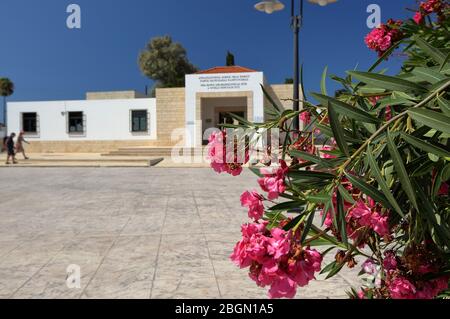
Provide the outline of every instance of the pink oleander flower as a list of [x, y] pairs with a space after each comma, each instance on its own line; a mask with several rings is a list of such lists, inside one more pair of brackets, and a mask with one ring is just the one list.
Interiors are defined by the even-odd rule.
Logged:
[[383, 266], [386, 271], [389, 271], [397, 269], [398, 264], [396, 256], [394, 252], [392, 251], [389, 251], [385, 252], [385, 257], [383, 261]]
[[237, 153], [239, 153], [235, 146], [234, 150], [228, 150], [226, 146], [226, 132], [219, 131], [215, 131], [210, 135], [209, 139], [209, 143], [207, 147], [208, 153], [208, 158], [211, 162], [211, 166], [218, 174], [225, 172], [233, 176], [239, 176], [242, 172], [242, 165], [248, 161], [248, 152], [245, 152], [245, 158], [240, 159]]
[[372, 275], [376, 274], [378, 271], [378, 267], [374, 260], [369, 258], [361, 266], [364, 273]]
[[262, 168], [261, 172], [265, 177], [258, 179], [258, 182], [263, 191], [268, 192], [268, 200], [273, 200], [278, 198], [280, 193], [284, 193], [286, 189], [285, 180], [286, 173], [288, 172], [288, 168], [285, 161], [281, 160], [280, 162], [280, 166], [276, 168], [274, 167]]
[[[376, 211], [376, 205], [370, 198], [369, 203], [369, 207], [365, 202], [361, 200], [357, 202], [355, 207], [350, 210], [347, 216], [347, 222], [355, 221], [359, 226], [364, 227], [368, 227], [374, 230], [377, 234], [381, 236], [385, 236], [390, 234], [388, 221], [388, 217], [382, 215]], [[353, 238], [358, 237], [358, 234], [354, 234], [350, 233], [350, 237]]]
[[378, 27], [372, 30], [365, 38], [365, 42], [369, 49], [377, 52], [380, 56], [391, 47], [394, 43], [398, 41], [403, 37], [403, 33], [398, 29], [402, 24], [402, 21], [395, 21], [391, 19], [385, 24], [382, 24]]
[[267, 238], [263, 235], [266, 231], [267, 221], [262, 223], [244, 224], [241, 229], [242, 235], [243, 237], [241, 241], [237, 243], [231, 256], [231, 260], [238, 266], [241, 268], [245, 268], [250, 266], [252, 262], [256, 260], [262, 263], [266, 254]]
[[253, 191], [251, 192], [247, 191], [242, 194], [240, 199], [241, 201], [241, 205], [248, 208], [248, 214], [249, 218], [251, 218], [257, 221], [263, 217], [264, 213], [263, 197], [256, 192], [257, 191]]
[[241, 268], [249, 268], [249, 277], [256, 282], [258, 286], [263, 287], [270, 286], [268, 294], [270, 298], [293, 298], [297, 291], [297, 287], [302, 287], [308, 284], [311, 280], [315, 279], [315, 273], [321, 270], [322, 255], [317, 251], [308, 247], [304, 248], [300, 247], [297, 241], [299, 237], [278, 227], [274, 228], [269, 231], [267, 228], [268, 222], [248, 224], [242, 226], [242, 239], [235, 247], [234, 251], [230, 257], [233, 262]]
[[276, 260], [277, 260], [288, 254], [290, 250], [290, 242], [289, 233], [279, 228], [275, 228], [271, 230], [272, 237], [268, 241], [269, 244], [267, 248], [267, 253], [271, 256]]
[[422, 24], [424, 20], [424, 18], [423, 14], [419, 11], [417, 12], [416, 12], [413, 18], [413, 20], [414, 20], [416, 24]]
[[448, 287], [449, 278], [446, 276], [432, 280], [428, 281], [422, 283], [422, 287], [418, 290], [416, 295], [416, 299], [433, 299], [441, 292], [449, 288]]
[[304, 112], [300, 114], [300, 120], [306, 125], [310, 124], [311, 120], [311, 114], [308, 112]]
[[416, 288], [410, 281], [405, 278], [401, 277], [397, 277], [388, 284], [388, 288], [391, 298], [396, 299], [415, 299], [416, 289]]
[[311, 280], [315, 279], [315, 272], [319, 272], [321, 269], [321, 265], [323, 258], [320, 253], [316, 250], [310, 248], [303, 250], [302, 254], [302, 258], [298, 260], [288, 261], [288, 273], [290, 277], [296, 282], [298, 286], [302, 287], [307, 285]]

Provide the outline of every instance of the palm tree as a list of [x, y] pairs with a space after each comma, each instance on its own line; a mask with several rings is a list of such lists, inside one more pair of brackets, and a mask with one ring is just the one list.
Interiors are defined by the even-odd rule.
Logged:
[[3, 121], [5, 126], [7, 125], [6, 120], [7, 113], [6, 106], [6, 97], [11, 96], [14, 92], [14, 83], [8, 78], [0, 78], [0, 96], [3, 96], [4, 100], [4, 108]]

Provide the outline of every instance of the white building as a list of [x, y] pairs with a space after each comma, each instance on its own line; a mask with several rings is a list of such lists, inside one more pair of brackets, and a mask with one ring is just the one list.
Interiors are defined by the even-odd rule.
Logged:
[[210, 127], [217, 127], [219, 123], [230, 121], [229, 112], [234, 113], [255, 122], [265, 121], [265, 109], [268, 103], [263, 94], [262, 84], [279, 105], [288, 108], [291, 103], [285, 100], [292, 97], [293, 85], [267, 85], [263, 73], [241, 67], [217, 67], [186, 76], [186, 88], [178, 88], [156, 89], [156, 98], [148, 98], [133, 91], [87, 93], [86, 100], [74, 101], [8, 102], [8, 133], [24, 131], [31, 144], [29, 148], [30, 152], [107, 152], [126, 147], [170, 147], [174, 145], [192, 147], [201, 146], [204, 142], [203, 132]]

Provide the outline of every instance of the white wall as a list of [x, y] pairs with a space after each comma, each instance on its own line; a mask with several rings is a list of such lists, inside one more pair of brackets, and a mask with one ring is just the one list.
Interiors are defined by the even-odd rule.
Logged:
[[[44, 141], [102, 140], [157, 140], [156, 99], [128, 99], [124, 100], [91, 100], [69, 101], [25, 102], [7, 102], [8, 114], [8, 133], [21, 131], [21, 113], [30, 112], [36, 112], [39, 117], [39, 136], [29, 136], [26, 138]], [[83, 112], [86, 117], [86, 133], [81, 136], [71, 135], [67, 133], [66, 124], [66, 112], [79, 112]], [[148, 110], [150, 119], [149, 133], [134, 133], [130, 132], [130, 110]]]
[[203, 93], [236, 92], [253, 91], [253, 122], [262, 122], [264, 119], [264, 95], [261, 86], [265, 84], [263, 72], [250, 72], [248, 73], [235, 73], [213, 74], [194, 74], [186, 76], [186, 122], [187, 146], [191, 147], [195, 145], [195, 141], [197, 141], [196, 132], [196, 97], [197, 93]]

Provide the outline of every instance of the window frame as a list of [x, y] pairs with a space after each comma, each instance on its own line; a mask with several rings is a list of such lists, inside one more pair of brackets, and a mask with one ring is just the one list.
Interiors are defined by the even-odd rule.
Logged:
[[[86, 117], [84, 112], [82, 111], [68, 111], [67, 114], [67, 133], [70, 135], [82, 135], [86, 134], [86, 130], [85, 119]], [[74, 119], [77, 120], [81, 120], [81, 131], [77, 130], [77, 126], [75, 126], [76, 130], [75, 131], [71, 131], [71, 120], [75, 120], [71, 118], [71, 115], [75, 113], [77, 113], [81, 114], [81, 117]]]
[[[130, 132], [133, 134], [137, 134], [148, 133], [150, 129], [150, 121], [149, 114], [150, 114], [149, 110], [145, 109], [134, 109], [130, 110]], [[141, 122], [139, 122], [139, 130], [135, 130], [134, 127], [134, 120], [135, 118], [134, 113], [137, 112], [141, 112], [146, 115], [138, 117], [141, 119], [144, 118], [145, 120], [145, 128], [142, 129], [140, 126], [141, 126]]]
[[[21, 131], [23, 131], [25, 135], [30, 136], [35, 136], [39, 135], [39, 116], [38, 112], [22, 112], [21, 115]], [[26, 115], [31, 115], [29, 114], [34, 114], [34, 126], [35, 130], [33, 131], [28, 131], [27, 128], [28, 125], [25, 125], [25, 119]], [[28, 121], [31, 121], [31, 119], [28, 119]]]

